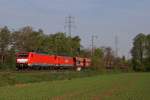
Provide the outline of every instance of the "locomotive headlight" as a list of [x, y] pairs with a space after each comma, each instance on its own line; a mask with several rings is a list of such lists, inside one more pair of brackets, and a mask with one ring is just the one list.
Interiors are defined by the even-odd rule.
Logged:
[[27, 63], [28, 61], [28, 59], [17, 59], [17, 63]]

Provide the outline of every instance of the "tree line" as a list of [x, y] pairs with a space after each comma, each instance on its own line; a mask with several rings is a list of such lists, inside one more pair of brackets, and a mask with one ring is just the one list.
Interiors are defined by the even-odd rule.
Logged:
[[149, 71], [150, 69], [150, 34], [146, 35], [142, 33], [138, 34], [133, 40], [133, 46], [131, 50], [132, 59], [126, 59], [125, 56], [120, 57], [116, 57], [111, 47], [106, 47], [94, 48], [94, 51], [91, 55], [91, 49], [84, 48], [81, 44], [81, 40], [79, 36], [70, 37], [63, 32], [58, 32], [54, 34], [45, 34], [43, 30], [42, 29], [36, 30], [34, 30], [31, 26], [27, 26], [19, 29], [17, 30], [12, 30], [10, 31], [6, 25], [5, 27], [1, 28], [0, 29], [0, 69], [10, 68], [11, 69], [15, 68], [15, 54], [18, 52], [36, 52], [50, 54], [62, 55], [71, 56], [76, 56], [87, 57], [92, 59], [92, 68], [97, 69], [95, 70], [118, 69], [132, 69], [136, 71]]

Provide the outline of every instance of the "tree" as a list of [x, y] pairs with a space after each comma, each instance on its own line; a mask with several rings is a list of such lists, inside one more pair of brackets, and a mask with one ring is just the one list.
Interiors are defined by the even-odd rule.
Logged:
[[73, 36], [71, 43], [72, 41], [71, 46], [71, 51], [72, 55], [79, 55], [80, 54], [80, 50], [81, 44], [80, 45], [81, 39], [80, 40], [79, 36], [75, 36], [74, 38]]
[[150, 71], [150, 34], [148, 34], [146, 38], [146, 51], [145, 55], [146, 57], [144, 63], [145, 63], [146, 71]]
[[13, 40], [14, 46], [17, 50], [24, 51], [34, 51], [38, 50], [41, 46], [43, 41], [43, 39], [42, 39], [44, 34], [43, 33], [40, 29], [40, 31], [35, 31], [31, 28], [33, 27], [26, 26], [28, 27], [21, 28], [20, 30], [13, 33]]
[[103, 47], [104, 53], [104, 63], [106, 68], [110, 69], [114, 68], [115, 59], [114, 54], [114, 52], [113, 52], [111, 47], [105, 47], [104, 49]]
[[150, 62], [150, 34], [148, 34], [146, 38], [146, 55]]
[[7, 27], [6, 25], [5, 27], [1, 29], [0, 34], [0, 50], [1, 58], [1, 62], [4, 63], [4, 59], [7, 51], [9, 47], [10, 41], [10, 32], [8, 28]]
[[146, 36], [142, 33], [138, 34], [134, 39], [133, 43], [133, 47], [131, 51], [133, 64], [133, 69], [136, 70], [144, 70], [144, 65], [143, 64], [145, 56], [146, 48]]
[[48, 49], [49, 47], [49, 51], [47, 52], [52, 52], [57, 54], [64, 55], [73, 56], [78, 55], [80, 50], [79, 50], [81, 45], [80, 44], [80, 38], [78, 36], [72, 37], [67, 37], [65, 33], [59, 32], [58, 33], [49, 35], [45, 40], [45, 47], [47, 46]]
[[104, 66], [103, 58], [104, 54], [103, 50], [100, 48], [95, 48], [94, 52], [92, 56], [92, 66], [94, 66], [94, 68], [100, 71], [103, 71], [105, 69]]

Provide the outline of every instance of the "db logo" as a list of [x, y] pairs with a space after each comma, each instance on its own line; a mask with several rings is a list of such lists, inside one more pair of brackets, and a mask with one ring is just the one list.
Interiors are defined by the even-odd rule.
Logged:
[[70, 62], [66, 59], [65, 62], [66, 63]]

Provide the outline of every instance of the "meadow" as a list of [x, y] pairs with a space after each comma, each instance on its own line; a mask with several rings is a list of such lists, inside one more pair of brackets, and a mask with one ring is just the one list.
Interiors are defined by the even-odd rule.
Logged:
[[[0, 92], [0, 100], [150, 100], [150, 73], [130, 73], [110, 74], [106, 74], [94, 76], [92, 74], [88, 75], [91, 77], [85, 77], [81, 74], [83, 73], [78, 73], [79, 75], [77, 76], [82, 76], [82, 78], [77, 77], [75, 78], [61, 78], [57, 80], [52, 80], [55, 75], [53, 76], [49, 76], [54, 74], [50, 74], [48, 73], [50, 72], [46, 72], [47, 75], [46, 77], [44, 74], [46, 73], [42, 72], [38, 75], [36, 71], [33, 75], [33, 73], [9, 73], [5, 74], [1, 72], [0, 75], [0, 85], [1, 83]], [[66, 76], [70, 74], [68, 73], [67, 72]], [[44, 75], [42, 77], [41, 78], [42, 73]], [[44, 76], [47, 78], [44, 79]], [[41, 79], [46, 80], [44, 81]], [[62, 72], [60, 75], [61, 76]]]

